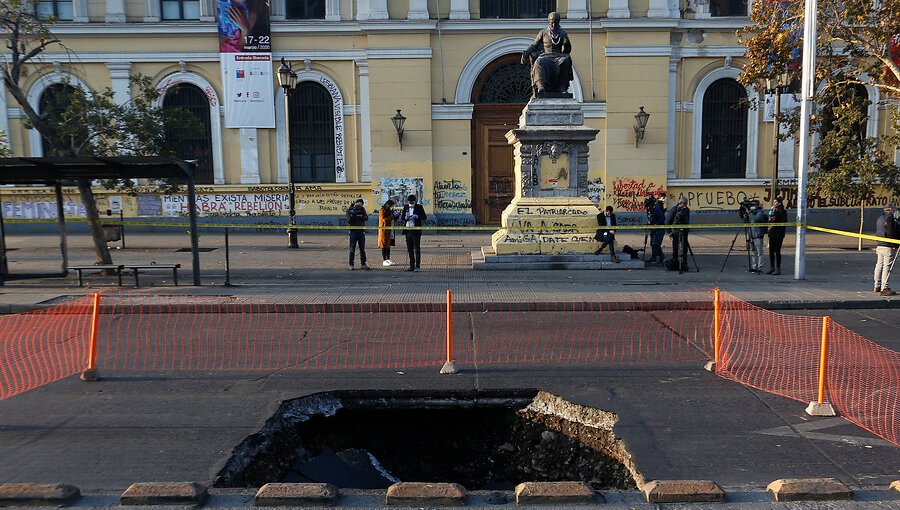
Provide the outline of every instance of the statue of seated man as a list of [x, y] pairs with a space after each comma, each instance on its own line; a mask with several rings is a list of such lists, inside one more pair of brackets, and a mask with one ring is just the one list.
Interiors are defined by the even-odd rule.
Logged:
[[522, 64], [531, 63], [531, 78], [534, 97], [558, 96], [567, 92], [570, 82], [573, 78], [572, 63], [570, 55], [572, 47], [567, 34], [560, 26], [560, 17], [558, 13], [552, 11], [548, 16], [548, 27], [540, 31], [535, 39], [534, 43], [523, 52], [521, 59]]

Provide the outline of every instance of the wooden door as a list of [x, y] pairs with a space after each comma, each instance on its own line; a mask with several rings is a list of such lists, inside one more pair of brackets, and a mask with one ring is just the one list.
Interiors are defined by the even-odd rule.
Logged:
[[518, 118], [523, 105], [498, 105], [476, 105], [473, 117], [473, 143], [474, 157], [473, 180], [475, 187], [473, 206], [476, 219], [480, 224], [500, 224], [502, 212], [512, 200], [515, 190], [515, 182], [513, 152], [513, 146], [507, 142], [506, 133], [517, 126]]

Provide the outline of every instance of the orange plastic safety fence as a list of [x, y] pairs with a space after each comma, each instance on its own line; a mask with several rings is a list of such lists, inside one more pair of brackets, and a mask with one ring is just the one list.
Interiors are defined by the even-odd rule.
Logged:
[[826, 400], [832, 403], [842, 416], [881, 437], [896, 444], [900, 444], [900, 353], [882, 347], [829, 320], [829, 338], [826, 386]]
[[[441, 303], [312, 305], [272, 304], [239, 304], [226, 297], [191, 297], [105, 293], [101, 316], [98, 369], [131, 370], [239, 370], [377, 368], [396, 368], [439, 365], [446, 360], [446, 306]], [[698, 362], [708, 357], [710, 300], [708, 292], [679, 293], [679, 298], [658, 303], [635, 294], [635, 303], [593, 303], [507, 304], [498, 311], [483, 311], [464, 306], [453, 315], [454, 357], [458, 363], [559, 363], [570, 364], [601, 363]]]
[[90, 321], [92, 306], [92, 297], [86, 296], [36, 312], [12, 315], [0, 316], [0, 400], [4, 399], [77, 373], [86, 367], [88, 353]]
[[[807, 403], [818, 400], [817, 394], [822, 337], [823, 318], [785, 315], [756, 307], [722, 292], [722, 312], [721, 355], [716, 372], [721, 376], [755, 388]], [[825, 400], [833, 405], [840, 415], [888, 441], [900, 443], [900, 354], [880, 346], [829, 320], [825, 390]]]

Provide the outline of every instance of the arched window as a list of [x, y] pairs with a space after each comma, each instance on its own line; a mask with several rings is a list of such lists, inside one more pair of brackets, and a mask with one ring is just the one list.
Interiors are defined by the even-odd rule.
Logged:
[[481, 86], [477, 99], [477, 103], [503, 103], [524, 104], [528, 102], [532, 94], [532, 89], [530, 75], [528, 67], [521, 65], [517, 60], [500, 65], [489, 75]]
[[746, 89], [735, 80], [730, 78], [724, 78], [716, 81], [709, 86], [704, 95], [702, 109], [701, 178], [742, 178], [746, 176], [747, 146], [747, 125], [748, 121]]
[[318, 83], [310, 81], [300, 81], [289, 98], [289, 137], [291, 182], [335, 182], [335, 158], [334, 107], [332, 98], [327, 89]]
[[[38, 113], [43, 116], [46, 115], [52, 124], [58, 124], [62, 121], [61, 116], [67, 109], [71, 101], [71, 95], [75, 90], [73, 86], [65, 83], [55, 83], [45, 88], [40, 97]], [[44, 156], [50, 156], [57, 155], [45, 138], [41, 135], [41, 142]]]
[[214, 184], [214, 177], [212, 155], [211, 124], [209, 100], [202, 90], [194, 85], [186, 83], [179, 83], [167, 89], [162, 104], [162, 108], [182, 108], [192, 114], [201, 126], [199, 130], [176, 129], [166, 134], [168, 142], [174, 145], [177, 157], [186, 160], [197, 160], [195, 179], [196, 184]]

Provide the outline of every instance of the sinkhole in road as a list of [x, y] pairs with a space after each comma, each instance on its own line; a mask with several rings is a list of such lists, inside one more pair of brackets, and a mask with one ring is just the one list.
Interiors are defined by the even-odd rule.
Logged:
[[215, 480], [216, 487], [258, 487], [270, 482], [326, 482], [342, 488], [380, 489], [399, 481], [460, 483], [469, 490], [507, 490], [524, 481], [585, 481], [596, 489], [632, 489], [643, 481], [623, 443], [614, 435], [613, 426], [619, 417], [613, 413], [572, 403], [552, 394], [536, 390], [509, 390], [505, 391], [430, 392], [418, 391], [336, 391], [285, 401], [261, 429], [238, 445]]

